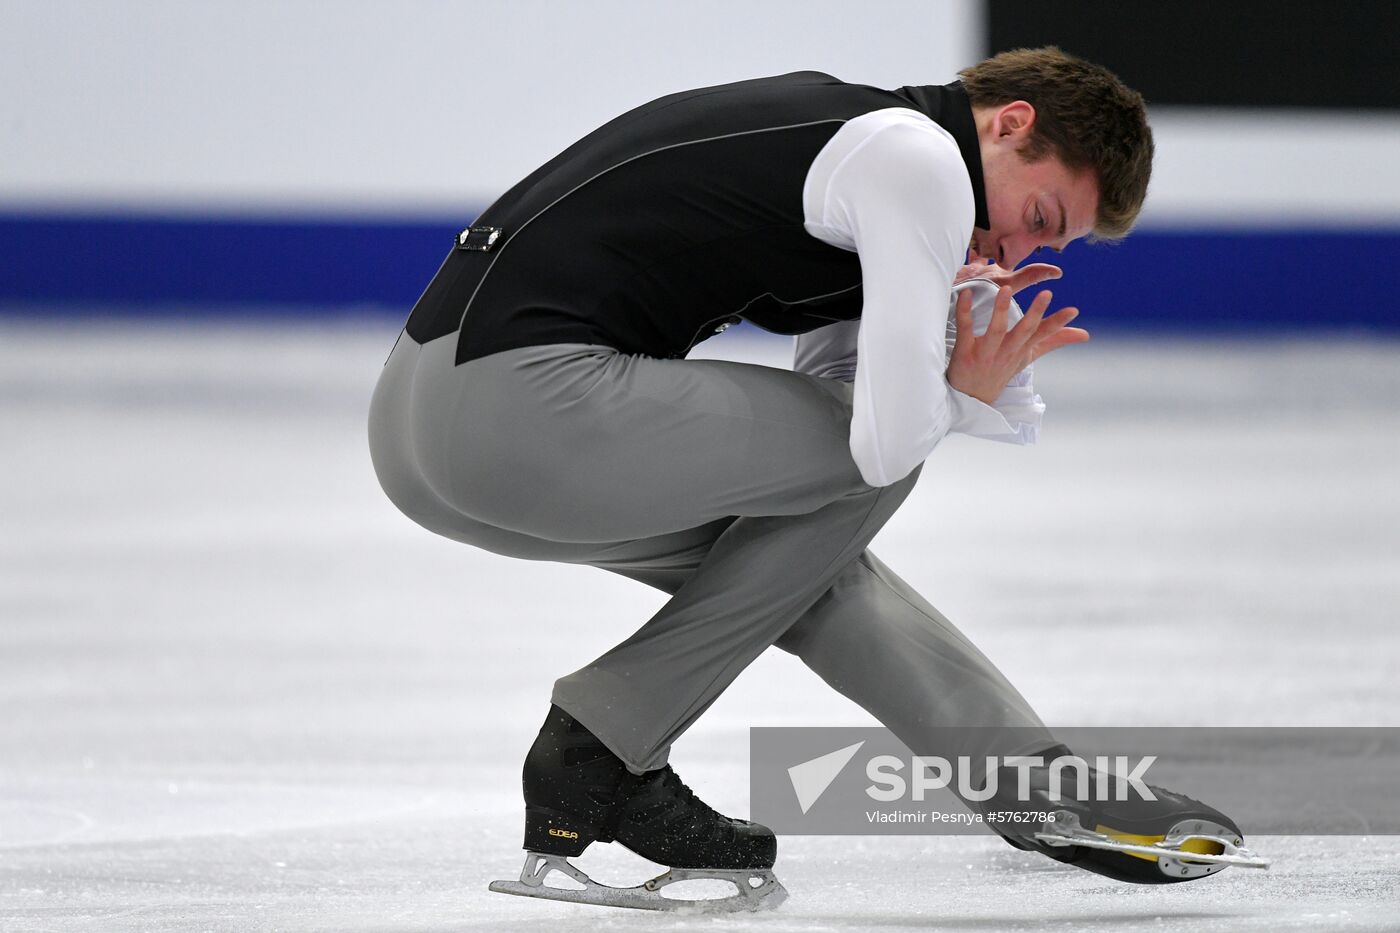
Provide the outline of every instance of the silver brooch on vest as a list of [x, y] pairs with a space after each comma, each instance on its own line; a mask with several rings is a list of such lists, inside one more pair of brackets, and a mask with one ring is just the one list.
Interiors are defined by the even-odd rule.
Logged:
[[456, 235], [455, 240], [456, 249], [462, 250], [487, 252], [491, 250], [504, 233], [503, 228], [487, 226], [471, 226]]

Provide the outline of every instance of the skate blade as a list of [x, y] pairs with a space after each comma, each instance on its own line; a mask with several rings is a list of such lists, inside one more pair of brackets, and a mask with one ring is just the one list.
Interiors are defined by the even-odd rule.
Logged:
[[[659, 911], [683, 911], [689, 913], [726, 913], [773, 910], [787, 899], [787, 891], [769, 870], [736, 871], [701, 869], [673, 869], [636, 887], [614, 887], [596, 882], [561, 856], [528, 852], [519, 881], [493, 881], [488, 888], [493, 892], [580, 904]], [[665, 896], [660, 891], [668, 885], [689, 880], [719, 880], [734, 885], [736, 893], [726, 897], [695, 899]], [[581, 889], [555, 887], [544, 882], [551, 871], [558, 871], [582, 885]]]
[[[1035, 838], [1050, 845], [1059, 846], [1074, 845], [1139, 856], [1200, 864], [1265, 869], [1270, 868], [1271, 860], [1255, 855], [1249, 850], [1222, 836], [1195, 834], [1173, 837], [1163, 841], [1145, 845], [1126, 842], [1100, 834], [1081, 830], [1068, 834], [1040, 832], [1035, 834]], [[1183, 847], [1196, 840], [1212, 843], [1223, 850], [1219, 853], [1198, 852]]]

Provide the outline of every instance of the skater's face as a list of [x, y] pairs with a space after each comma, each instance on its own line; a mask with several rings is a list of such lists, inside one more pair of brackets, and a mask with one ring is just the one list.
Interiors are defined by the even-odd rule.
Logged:
[[1073, 172], [1052, 154], [1029, 163], [1021, 153], [1034, 126], [1035, 110], [1029, 103], [1018, 101], [995, 108], [980, 109], [977, 114], [990, 229], [974, 228], [969, 260], [992, 259], [1005, 269], [1013, 268], [1038, 249], [1062, 250], [1068, 243], [1091, 232], [1095, 221], [1099, 194], [1096, 180], [1090, 171]]

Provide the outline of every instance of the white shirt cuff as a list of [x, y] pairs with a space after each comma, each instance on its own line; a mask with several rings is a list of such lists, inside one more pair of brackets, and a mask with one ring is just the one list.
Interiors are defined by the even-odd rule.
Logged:
[[1029, 385], [1020, 386], [1009, 385], [990, 406], [951, 387], [949, 393], [952, 415], [950, 431], [985, 439], [1020, 445], [1032, 444], [1038, 440], [1045, 404]]

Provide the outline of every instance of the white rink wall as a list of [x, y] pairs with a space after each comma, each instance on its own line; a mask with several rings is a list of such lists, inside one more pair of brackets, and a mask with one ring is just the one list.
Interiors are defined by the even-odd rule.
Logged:
[[[982, 54], [981, 5], [977, 0], [881, 0], [859, 5], [833, 0], [713, 0], [702, 5], [645, 3], [638, 0], [471, 2], [436, 0], [314, 2], [126, 0], [7, 0], [0, 8], [0, 152], [0, 197], [6, 205], [109, 205], [176, 210], [376, 210], [441, 213], [453, 204], [482, 204], [583, 133], [640, 102], [680, 89], [802, 69], [824, 69], [844, 79], [884, 86], [944, 82]], [[1245, 222], [1400, 223], [1400, 114], [1279, 114], [1163, 108], [1152, 113], [1161, 155], [1145, 220], [1150, 223]]]
[[444, 202], [482, 203], [600, 123], [656, 96], [688, 88], [804, 69], [827, 70], [848, 80], [893, 86], [948, 81], [981, 47], [972, 0], [900, 1], [863, 6], [837, 0], [716, 0], [699, 5], [628, 0], [472, 2], [441, 0], [309, 2], [305, 0], [212, 0], [208, 2], [7, 0], [0, 11], [0, 83], [24, 93], [3, 96], [0, 123], [20, 130], [0, 136], [0, 198], [201, 205], [342, 206], [443, 211]]

